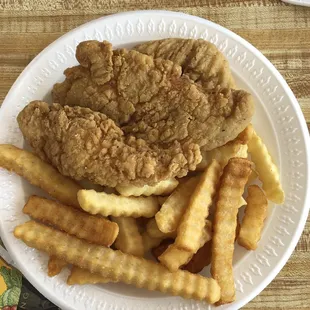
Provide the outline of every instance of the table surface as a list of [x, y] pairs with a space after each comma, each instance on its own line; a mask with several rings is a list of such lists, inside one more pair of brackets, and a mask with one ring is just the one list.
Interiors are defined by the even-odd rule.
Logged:
[[[298, 100], [310, 129], [310, 8], [288, 5], [276, 0], [252, 0], [248, 1], [228, 0], [111, 0], [83, 0], [79, 1], [71, 0], [58, 1], [38, 0], [8, 1], [0, 0], [0, 104], [4, 99], [13, 82], [34, 57], [49, 44], [68, 31], [82, 24], [98, 17], [122, 11], [145, 9], [162, 9], [178, 11], [202, 17], [217, 23], [235, 32], [250, 42], [264, 54], [276, 67], [285, 78]], [[279, 274], [262, 293], [249, 303], [244, 309], [310, 309], [310, 217], [300, 240], [292, 256]]]

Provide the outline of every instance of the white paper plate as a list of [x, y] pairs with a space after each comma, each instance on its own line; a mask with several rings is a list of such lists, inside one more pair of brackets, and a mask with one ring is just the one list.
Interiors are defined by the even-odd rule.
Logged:
[[306, 6], [310, 6], [310, 0], [281, 0], [284, 2], [295, 5]]
[[[24, 141], [17, 124], [16, 117], [20, 110], [32, 99], [48, 99], [53, 84], [63, 79], [63, 69], [77, 64], [74, 56], [76, 46], [80, 41], [92, 39], [111, 41], [115, 47], [130, 47], [140, 42], [169, 37], [204, 38], [214, 43], [227, 57], [239, 87], [249, 90], [254, 96], [256, 103], [256, 112], [253, 122], [256, 129], [263, 138], [280, 169], [284, 189], [286, 193], [286, 203], [282, 206], [271, 206], [269, 214], [258, 249], [254, 253], [237, 246], [235, 255], [234, 270], [237, 295], [237, 301], [221, 308], [226, 309], [238, 309], [262, 291], [281, 269], [291, 254], [302, 232], [308, 213], [309, 203], [307, 194], [309, 170], [309, 145], [307, 128], [300, 108], [293, 94], [280, 74], [263, 55], [247, 42], [235, 34], [222, 27], [203, 19], [179, 13], [160, 11], [143, 11], [118, 14], [98, 19], [84, 25], [70, 32], [57, 40], [37, 56], [18, 78], [5, 100], [0, 111], [0, 143], [10, 143], [23, 148]], [[28, 219], [21, 211], [27, 197], [32, 193], [41, 193], [19, 177], [4, 170], [0, 170], [0, 185], [1, 235], [8, 250], [23, 273], [40, 292], [63, 309], [112, 309], [116, 310], [143, 309], [212, 309], [207, 304], [144, 290], [121, 284], [115, 284], [80, 286], [67, 286], [65, 282], [68, 271], [64, 272], [55, 278], [49, 278], [46, 274], [47, 255], [25, 246], [21, 241], [15, 239], [12, 233], [14, 227]], [[210, 271], [204, 270], [205, 275]]]

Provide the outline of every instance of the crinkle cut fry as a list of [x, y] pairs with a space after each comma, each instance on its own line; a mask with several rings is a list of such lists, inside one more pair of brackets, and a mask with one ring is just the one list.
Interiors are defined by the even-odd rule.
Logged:
[[70, 274], [67, 279], [67, 283], [68, 285], [72, 285], [79, 284], [77, 285], [92, 284], [103, 283], [116, 282], [111, 279], [98, 273], [91, 273], [89, 270], [77, 267], [78, 266], [73, 266], [71, 270]]
[[[173, 242], [158, 258], [158, 260], [170, 270], [171, 272], [175, 272], [177, 270], [182, 266], [186, 264], [194, 257], [195, 253], [187, 251], [183, 250], [185, 249], [179, 249]], [[212, 223], [208, 220], [206, 220], [206, 223], [201, 236], [199, 248], [203, 247], [205, 243], [211, 240], [212, 236]]]
[[169, 194], [178, 186], [179, 182], [174, 178], [169, 178], [171, 179], [164, 180], [159, 182], [153, 186], [145, 185], [141, 187], [131, 185], [123, 186], [119, 186], [121, 185], [116, 186], [116, 190], [123, 196], [145, 196], [158, 195], [162, 195], [164, 196]]
[[159, 229], [156, 221], [155, 218], [151, 218], [153, 219], [150, 219], [146, 226], [146, 231], [149, 235], [150, 237], [157, 238], [175, 238], [176, 236], [176, 231], [175, 231], [171, 233], [164, 233], [161, 231]]
[[203, 233], [203, 229], [205, 225], [205, 221], [209, 214], [209, 208], [212, 203], [213, 198], [215, 194], [222, 170], [221, 165], [215, 160], [213, 160], [200, 178], [199, 182], [192, 195], [189, 203], [180, 222], [177, 232], [177, 237], [174, 244], [180, 249], [196, 253], [201, 246], [200, 241]]
[[232, 264], [236, 229], [237, 223], [237, 215], [240, 202], [240, 198], [243, 193], [245, 185], [252, 169], [252, 164], [249, 160], [241, 158], [232, 158], [228, 163], [224, 170], [221, 180], [217, 199], [213, 224], [212, 253], [211, 273], [214, 279], [216, 279], [220, 285], [221, 289], [221, 297], [219, 304], [229, 303], [235, 300], [235, 290], [233, 274], [233, 268]]
[[191, 298], [199, 300], [204, 300], [210, 303], [214, 303], [220, 299], [220, 289], [217, 281], [211, 278], [207, 278], [184, 271], [179, 270], [175, 273], [171, 273], [163, 266], [157, 263], [117, 251], [115, 251], [109, 248], [88, 243], [84, 241], [33, 221], [30, 221], [16, 227], [14, 231], [14, 235], [25, 242], [29, 246], [46, 252], [50, 255], [54, 255], [68, 262], [81, 268], [85, 268], [94, 273], [99, 273], [103, 276], [109, 277], [114, 281], [118, 281], [152, 290], [156, 290], [174, 295], [179, 295], [185, 298]]
[[118, 196], [114, 194], [108, 194], [104, 192], [97, 192], [93, 190], [80, 190], [77, 195], [81, 208], [85, 211], [91, 214], [100, 214], [104, 216], [111, 216], [120, 217], [120, 216], [137, 218], [138, 217], [145, 217], [149, 218], [154, 216], [159, 209], [159, 205], [158, 201], [156, 197], [126, 197]]
[[265, 218], [266, 218], [267, 214], [268, 202], [263, 191], [256, 185], [252, 185], [248, 187], [247, 205], [245, 209], [245, 214], [242, 220], [239, 233], [238, 240], [239, 245], [244, 247], [249, 250], [256, 250], [259, 239], [260, 240]]
[[35, 155], [30, 152], [18, 148], [12, 145], [2, 144], [4, 145], [0, 145], [0, 167], [4, 168], [17, 174], [23, 177], [32, 184], [42, 189], [50, 195], [65, 204], [79, 208], [79, 204], [77, 198], [77, 194], [81, 187], [71, 179], [62, 175], [53, 167], [49, 164], [45, 162]]
[[265, 192], [268, 199], [278, 204], [283, 204], [285, 197], [285, 195], [280, 182], [280, 177], [279, 172], [277, 167], [274, 163], [271, 156], [268, 151], [266, 146], [254, 130], [252, 138], [249, 142], [248, 145], [251, 156], [252, 161], [254, 162], [256, 171], [258, 172], [259, 178], [262, 182], [262, 187]]
[[111, 246], [115, 240], [119, 232], [118, 225], [102, 217], [97, 217], [58, 203], [54, 201], [36, 196], [31, 196], [23, 209], [24, 213], [29, 215], [33, 218], [39, 220], [44, 223], [50, 224], [70, 234], [93, 243], [105, 246]]
[[193, 192], [199, 181], [199, 177], [192, 177], [179, 185], [166, 200], [163, 204], [160, 210], [156, 213], [155, 217], [159, 230], [165, 233], [170, 233], [176, 231], [179, 224], [181, 218]]
[[114, 245], [117, 249], [122, 251], [124, 253], [131, 254], [137, 256], [144, 256], [144, 251], [143, 240], [141, 235], [135, 218], [125, 217], [111, 217], [112, 221], [116, 223], [119, 227], [119, 233], [115, 241]]

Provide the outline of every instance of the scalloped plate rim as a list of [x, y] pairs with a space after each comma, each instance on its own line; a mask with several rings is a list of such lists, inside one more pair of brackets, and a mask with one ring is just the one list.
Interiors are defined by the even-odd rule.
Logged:
[[[22, 72], [12, 86], [3, 102], [3, 107], [9, 104], [10, 99], [15, 89], [19, 84], [21, 80], [27, 77], [31, 72], [31, 67], [43, 57], [45, 53], [51, 50], [57, 43], [70, 36], [77, 31], [87, 26], [98, 22], [102, 20], [106, 21], [117, 16], [121, 17], [132, 16], [132, 14], [160, 14], [178, 17], [183, 16], [194, 21], [201, 22], [207, 25], [213, 26], [246, 47], [270, 69], [272, 73], [285, 90], [286, 94], [291, 102], [301, 126], [303, 139], [304, 139], [307, 157], [307, 176], [309, 177], [310, 171], [309, 161], [310, 149], [310, 141], [305, 120], [300, 107], [293, 93], [282, 76], [273, 65], [263, 54], [247, 41], [231, 31], [211, 21], [198, 17], [183, 13], [163, 10], [144, 10], [140, 11], [131, 11], [118, 13], [106, 16], [90, 21], [75, 28], [65, 34], [50, 44], [33, 59]], [[268, 275], [259, 286], [254, 289], [251, 293], [240, 301], [235, 301], [228, 309], [236, 309], [243, 306], [256, 296], [272, 281], [288, 260], [294, 249], [301, 235], [306, 222], [310, 206], [310, 197], [307, 191], [302, 212], [302, 219], [299, 223], [299, 225], [295, 231], [290, 244], [286, 249], [284, 254], [274, 268], [273, 272]], [[48, 290], [36, 283], [35, 275], [29, 273], [25, 267], [17, 262], [18, 266], [34, 286], [46, 296], [50, 295]], [[8, 250], [14, 258], [16, 253], [12, 252], [10, 246], [7, 242], [5, 235], [2, 230], [2, 224], [0, 221], [0, 230], [2, 231], [3, 241]], [[74, 309], [68, 305], [62, 300], [52, 300], [57, 304], [68, 309]], [[0, 120], [6, 116], [0, 111]], [[309, 184], [309, 178], [306, 181], [306, 188]]]

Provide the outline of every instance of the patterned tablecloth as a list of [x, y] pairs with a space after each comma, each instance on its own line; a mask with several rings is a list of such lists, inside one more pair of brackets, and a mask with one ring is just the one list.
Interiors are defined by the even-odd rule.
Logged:
[[[28, 310], [41, 310], [45, 309], [52, 310], [61, 310], [53, 304], [48, 300], [30, 284], [28, 280], [22, 276], [21, 272], [12, 266], [10, 266], [0, 255], [0, 309], [5, 310], [27, 309]], [[0, 246], [4, 246], [0, 238]]]
[[[68, 31], [82, 24], [98, 17], [123, 11], [146, 9], [162, 9], [178, 11], [206, 18], [224, 26], [242, 36], [260, 50], [277, 68], [287, 81], [297, 98], [310, 129], [310, 8], [288, 5], [279, 0], [143, 0], [85, 0], [81, 1], [71, 0], [52, 1], [44, 0], [0, 0], [0, 106], [6, 94], [17, 77], [33, 58], [49, 44]], [[269, 286], [247, 305], [242, 309], [284, 309], [288, 310], [303, 309], [310, 309], [310, 219], [308, 219], [304, 232], [290, 259], [282, 270]], [[0, 309], [27, 309], [31, 310], [42, 309], [60, 309], [44, 298], [19, 272], [8, 265], [0, 258]]]

